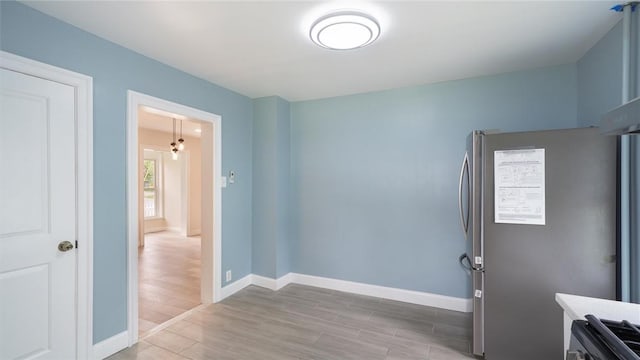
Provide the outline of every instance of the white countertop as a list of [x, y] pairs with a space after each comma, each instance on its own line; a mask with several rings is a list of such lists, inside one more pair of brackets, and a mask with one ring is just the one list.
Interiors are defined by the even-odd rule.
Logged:
[[640, 324], [640, 304], [629, 303], [617, 301], [594, 298], [558, 293], [556, 293], [555, 300], [563, 308], [565, 313], [571, 320], [584, 319], [584, 315], [591, 314], [598, 318], [616, 321], [627, 320], [635, 324]]

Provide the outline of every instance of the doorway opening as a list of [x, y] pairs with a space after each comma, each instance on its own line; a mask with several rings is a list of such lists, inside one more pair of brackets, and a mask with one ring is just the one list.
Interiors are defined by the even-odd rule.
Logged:
[[221, 193], [220, 189], [221, 157], [221, 120], [220, 116], [134, 92], [129, 90], [128, 113], [128, 198], [129, 224], [128, 287], [129, 291], [128, 318], [129, 345], [185, 316], [196, 307], [218, 301], [221, 287], [220, 269], [221, 263]]
[[138, 110], [139, 163], [143, 172], [139, 178], [139, 197], [138, 292], [139, 304], [138, 334], [141, 339], [160, 325], [196, 307], [201, 304], [201, 209], [202, 167], [201, 144], [202, 122], [195, 119], [170, 117], [153, 108], [143, 107]]

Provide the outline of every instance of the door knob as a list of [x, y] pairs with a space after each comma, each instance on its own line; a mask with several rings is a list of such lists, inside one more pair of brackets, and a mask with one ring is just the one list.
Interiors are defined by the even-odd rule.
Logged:
[[62, 252], [65, 252], [70, 250], [74, 248], [74, 245], [69, 241], [63, 241], [58, 244], [58, 250]]

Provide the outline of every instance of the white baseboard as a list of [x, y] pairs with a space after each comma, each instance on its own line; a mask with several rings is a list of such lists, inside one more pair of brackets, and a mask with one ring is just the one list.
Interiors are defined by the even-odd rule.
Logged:
[[254, 274], [252, 276], [252, 280], [251, 284], [272, 290], [276, 291], [280, 289], [288, 284], [292, 282], [293, 273], [289, 273], [277, 279], [273, 279]]
[[290, 273], [292, 283], [329, 289], [357, 294], [404, 302], [450, 310], [462, 312], [472, 312], [472, 299], [460, 298], [429, 293], [381, 286], [328, 278], [314, 276], [294, 273]]
[[246, 287], [252, 284], [253, 278], [253, 274], [250, 274], [226, 286], [222, 287], [221, 292], [220, 301], [227, 297], [232, 295]]
[[336, 279], [293, 273], [289, 273], [277, 279], [268, 278], [260, 275], [251, 274], [223, 288], [222, 289], [222, 300], [250, 285], [254, 285], [276, 291], [291, 283], [299, 284], [369, 296], [415, 304], [462, 312], [472, 312], [472, 299], [461, 298], [429, 293], [381, 286]]
[[144, 234], [159, 232], [165, 231], [168, 229], [165, 227], [145, 227], [144, 230]]
[[463, 312], [472, 312], [472, 300], [423, 292], [401, 289], [335, 279], [294, 273], [290, 273], [277, 279], [272, 279], [257, 275], [253, 275], [253, 279], [252, 284], [276, 291], [291, 283], [317, 287], [363, 295], [416, 304]]
[[104, 359], [114, 354], [119, 351], [124, 349], [128, 347], [129, 343], [129, 339], [128, 330], [120, 333], [93, 345], [93, 359], [100, 360]]
[[251, 284], [275, 291], [277, 287], [276, 282], [278, 281], [275, 279], [269, 278], [254, 274], [252, 274], [252, 279]]
[[289, 273], [281, 277], [276, 280], [276, 290], [278, 290], [291, 283], [295, 282], [294, 279], [295, 273]]
[[199, 228], [195, 229], [192, 229], [189, 231], [187, 236], [194, 236], [201, 235], [201, 229]]

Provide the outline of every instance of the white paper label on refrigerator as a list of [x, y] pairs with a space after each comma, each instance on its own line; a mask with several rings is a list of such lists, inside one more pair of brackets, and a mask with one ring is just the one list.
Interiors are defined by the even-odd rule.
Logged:
[[495, 210], [495, 223], [545, 225], [545, 149], [521, 149], [517, 150], [494, 151], [494, 162], [495, 200], [494, 204]]

